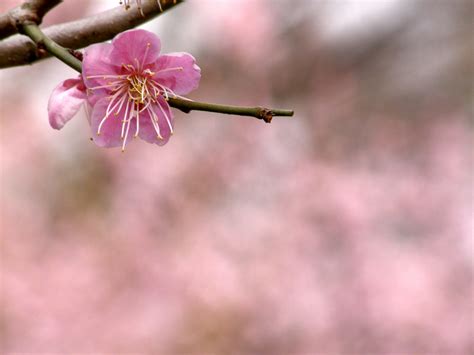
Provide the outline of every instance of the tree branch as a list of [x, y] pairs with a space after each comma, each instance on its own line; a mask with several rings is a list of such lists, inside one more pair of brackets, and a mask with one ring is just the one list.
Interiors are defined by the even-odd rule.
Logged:
[[32, 22], [38, 25], [41, 24], [44, 15], [55, 6], [62, 2], [62, 0], [25, 0], [22, 5], [18, 6], [4, 14], [0, 14], [0, 40], [19, 32], [19, 25], [27, 21]]
[[[263, 120], [269, 124], [274, 116], [293, 116], [293, 110], [270, 109], [261, 107], [244, 107], [198, 102], [192, 100], [179, 98], [168, 98], [167, 100], [170, 106], [178, 109], [186, 113], [196, 110], [203, 111], [254, 117]], [[79, 72], [82, 72], [82, 64], [80, 60], [75, 57], [64, 48], [60, 46], [50, 39], [41, 31], [37, 25], [33, 24], [23, 24], [23, 32], [27, 35], [38, 45], [44, 46], [47, 51], [59, 59]]]
[[[122, 6], [79, 20], [52, 26], [44, 29], [44, 34], [58, 44], [64, 47], [74, 49], [82, 48], [91, 44], [109, 40], [119, 33], [148, 21], [161, 14], [161, 10], [157, 3], [157, 0], [141, 0], [141, 12], [135, 3], [127, 10]], [[38, 51], [36, 46], [28, 37], [17, 35], [0, 42], [0, 68], [29, 64], [48, 56], [44, 51]], [[163, 12], [184, 1], [182, 0], [160, 0]], [[44, 2], [48, 0], [36, 0]]]

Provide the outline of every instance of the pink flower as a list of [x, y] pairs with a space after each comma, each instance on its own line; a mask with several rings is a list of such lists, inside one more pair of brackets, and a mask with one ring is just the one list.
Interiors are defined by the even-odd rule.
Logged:
[[[165, 55], [159, 55], [161, 45], [158, 37], [152, 33], [144, 30], [130, 30], [117, 35], [111, 43], [95, 44], [85, 49], [83, 63], [83, 84], [87, 90], [87, 102], [93, 107], [90, 119], [93, 139], [96, 144], [103, 147], [125, 146], [133, 137], [139, 137], [148, 142], [163, 145], [168, 141], [173, 131], [173, 115], [167, 102], [167, 98], [187, 94], [198, 86], [200, 78], [200, 69], [191, 55], [186, 53], [172, 53]], [[71, 79], [62, 83], [54, 90], [50, 100], [49, 110], [50, 122], [53, 127], [59, 129], [76, 113], [79, 107], [77, 100], [84, 99], [81, 83], [78, 79]]]

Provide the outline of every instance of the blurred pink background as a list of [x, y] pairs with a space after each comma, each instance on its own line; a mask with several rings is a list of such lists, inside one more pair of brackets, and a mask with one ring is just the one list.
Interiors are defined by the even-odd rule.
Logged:
[[[90, 129], [83, 111], [60, 132], [49, 128], [46, 107], [50, 93], [59, 82], [77, 74], [54, 58], [29, 66], [0, 70], [1, 294], [0, 353], [34, 354], [99, 353], [182, 354], [473, 354], [473, 326], [472, 153], [473, 3], [467, 0], [384, 1], [254, 0], [190, 0], [145, 26], [161, 37], [164, 52], [185, 51], [193, 53], [202, 69], [201, 87], [189, 96], [197, 100], [295, 109], [295, 118], [277, 118], [269, 125], [253, 119], [204, 113], [184, 114], [175, 110], [176, 134], [164, 148], [135, 140], [125, 150], [99, 148], [89, 141]], [[117, 6], [118, 1], [65, 1], [48, 15], [44, 24], [71, 20]], [[19, 1], [3, 1], [0, 7], [3, 12]]]

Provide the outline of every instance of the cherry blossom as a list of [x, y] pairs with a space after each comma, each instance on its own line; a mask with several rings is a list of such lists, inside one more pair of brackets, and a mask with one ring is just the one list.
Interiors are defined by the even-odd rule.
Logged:
[[50, 99], [49, 112], [50, 122], [53, 128], [60, 129], [78, 111], [81, 100], [86, 99], [91, 108], [90, 120], [93, 142], [102, 147], [112, 147], [121, 146], [123, 151], [128, 142], [136, 136], [150, 143], [164, 145], [173, 133], [173, 115], [167, 102], [169, 98], [181, 97], [198, 87], [200, 76], [200, 70], [193, 56], [187, 53], [172, 53], [160, 55], [161, 43], [157, 36], [148, 31], [137, 29], [124, 32], [116, 36], [111, 43], [96, 44], [86, 48], [84, 52], [82, 81], [78, 79], [69, 79], [59, 85], [53, 92]]

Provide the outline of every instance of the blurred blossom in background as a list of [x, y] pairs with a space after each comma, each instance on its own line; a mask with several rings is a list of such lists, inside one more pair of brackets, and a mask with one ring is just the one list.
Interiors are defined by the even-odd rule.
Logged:
[[[277, 118], [269, 125], [255, 119], [203, 113], [184, 114], [176, 110], [176, 133], [164, 148], [137, 141], [122, 154], [119, 149], [101, 149], [89, 141], [90, 129], [83, 111], [60, 132], [49, 127], [46, 107], [50, 93], [59, 82], [74, 75], [73, 70], [54, 59], [0, 71], [1, 265], [1, 353], [296, 354], [470, 354], [474, 352], [473, 319], [472, 162], [473, 64], [473, 2], [468, 0], [340, 0], [190, 0], [144, 26], [162, 39], [163, 52], [186, 51], [194, 55], [202, 69], [202, 83], [191, 99], [243, 105], [259, 105], [295, 109], [295, 118]], [[90, 15], [118, 5], [118, 1], [65, 1], [46, 16], [45, 25]], [[2, 12], [20, 1], [1, 2]]]

